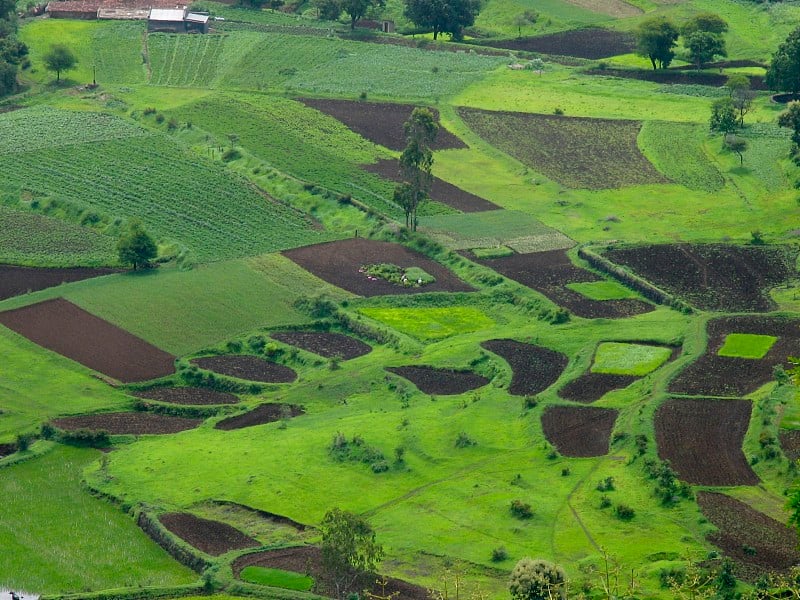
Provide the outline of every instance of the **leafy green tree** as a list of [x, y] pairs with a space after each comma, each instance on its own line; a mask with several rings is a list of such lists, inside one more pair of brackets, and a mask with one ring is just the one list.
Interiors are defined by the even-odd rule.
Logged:
[[706, 32], [721, 35], [728, 31], [728, 24], [724, 19], [715, 13], [703, 12], [694, 16], [685, 23], [681, 28], [681, 34], [686, 38], [697, 32]]
[[11, 94], [16, 90], [17, 82], [17, 69], [16, 65], [4, 61], [0, 61], [0, 96]]
[[539, 559], [535, 560], [529, 557], [525, 557], [518, 561], [510, 576], [508, 587], [513, 600], [553, 600], [566, 598], [566, 577], [562, 568], [550, 562]]
[[725, 147], [739, 156], [740, 160], [740, 165], [743, 165], [743, 153], [748, 149], [748, 144], [746, 140], [733, 134], [726, 136], [724, 142]]
[[739, 114], [739, 123], [740, 127], [744, 127], [744, 116], [751, 111], [756, 94], [751, 88], [751, 83], [749, 78], [743, 74], [738, 73], [730, 76], [726, 85], [735, 108]]
[[57, 44], [52, 46], [50, 50], [43, 57], [46, 69], [57, 73], [57, 81], [60, 81], [60, 76], [61, 72], [68, 71], [74, 68], [78, 62], [76, 57], [72, 51], [64, 44]]
[[710, 119], [710, 130], [728, 134], [736, 130], [738, 124], [738, 120], [735, 107], [732, 99], [728, 97], [717, 99], [712, 105], [712, 113]]
[[10, 20], [13, 16], [16, 8], [16, 4], [15, 0], [0, 0], [0, 19], [5, 20]]
[[376, 541], [374, 531], [365, 520], [350, 512], [335, 508], [326, 513], [320, 525], [322, 540], [321, 546], [323, 566], [333, 586], [337, 598], [343, 597], [365, 581], [367, 577], [375, 571], [383, 556], [383, 547]]
[[727, 57], [727, 52], [724, 39], [720, 34], [704, 31], [696, 31], [684, 39], [684, 46], [687, 47], [689, 60], [694, 63], [697, 69], [701, 69], [705, 63], [711, 62], [718, 57]]
[[665, 69], [669, 66], [674, 56], [674, 50], [679, 34], [677, 26], [664, 15], [647, 19], [641, 22], [636, 32], [637, 38], [637, 54], [649, 58], [654, 70], [658, 68]]
[[518, 38], [522, 38], [522, 28], [534, 25], [537, 21], [539, 17], [538, 11], [532, 10], [527, 10], [515, 17], [513, 23], [518, 29]]
[[385, 7], [385, 0], [341, 0], [342, 9], [350, 16], [351, 22], [351, 29], [354, 29], [356, 22], [364, 17], [369, 9], [373, 7], [377, 7], [381, 8]]
[[342, 6], [339, 0], [315, 0], [314, 4], [318, 11], [319, 17], [320, 19], [333, 21], [338, 19], [342, 11]]
[[778, 120], [779, 126], [791, 129], [793, 133], [791, 137], [793, 144], [793, 148], [792, 152], [795, 153], [800, 149], [800, 102], [794, 101], [795, 102], [790, 102], [786, 110], [779, 115]]
[[117, 249], [120, 260], [123, 264], [131, 264], [134, 269], [148, 267], [152, 259], [156, 257], [157, 253], [157, 247], [153, 239], [144, 230], [140, 222], [133, 221], [119, 239], [117, 245]]
[[800, 26], [790, 33], [786, 40], [781, 44], [774, 55], [767, 71], [765, 80], [769, 88], [776, 91], [789, 92], [796, 96], [800, 90]]
[[404, 15], [412, 22], [419, 27], [430, 28], [433, 32], [435, 41], [441, 33], [448, 33], [454, 41], [463, 39], [463, 28], [473, 25], [476, 17], [480, 11], [480, 0], [405, 0], [406, 4]]
[[400, 158], [400, 167], [401, 183], [395, 190], [395, 200], [404, 211], [406, 226], [415, 231], [417, 226], [417, 212], [420, 205], [428, 195], [433, 179], [432, 174], [433, 155], [431, 149], [431, 145], [434, 141], [438, 132], [438, 125], [430, 110], [423, 108], [415, 108], [404, 126], [407, 144]]

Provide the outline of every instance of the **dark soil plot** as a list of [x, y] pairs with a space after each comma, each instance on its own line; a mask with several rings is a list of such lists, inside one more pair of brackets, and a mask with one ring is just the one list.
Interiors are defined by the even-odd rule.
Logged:
[[35, 268], [6, 265], [0, 265], [0, 300], [57, 286], [63, 283], [73, 282], [118, 272], [118, 270], [97, 268]]
[[162, 387], [160, 388], [152, 388], [147, 390], [132, 392], [136, 397], [170, 403], [184, 405], [212, 405], [235, 404], [240, 401], [238, 397], [230, 393], [221, 392], [207, 388], [189, 387]]
[[368, 354], [372, 349], [368, 344], [346, 335], [338, 333], [306, 331], [271, 332], [271, 337], [281, 342], [291, 345], [327, 358], [337, 357], [344, 361]]
[[[336, 286], [365, 297], [400, 294], [413, 294], [431, 292], [469, 292], [475, 290], [457, 278], [454, 274], [438, 263], [416, 252], [394, 243], [357, 238], [303, 247], [283, 252], [285, 256], [320, 278]], [[435, 278], [435, 282], [419, 287], [397, 285], [381, 279], [371, 280], [358, 270], [363, 266], [381, 263], [393, 264], [403, 268], [418, 267]]]
[[[404, 126], [416, 106], [404, 104], [363, 102], [357, 101], [326, 99], [312, 99], [306, 98], [299, 101], [311, 107], [335, 118], [366, 139], [395, 151], [402, 151], [406, 145]], [[432, 146], [434, 150], [466, 148], [465, 143], [444, 128], [440, 127], [436, 140]], [[438, 122], [439, 117], [437, 109], [429, 108]]]
[[168, 530], [194, 547], [212, 556], [218, 556], [230, 551], [254, 547], [261, 545], [258, 541], [250, 537], [232, 526], [222, 522], [204, 519], [188, 513], [170, 513], [159, 516], [159, 520]]
[[720, 493], [701, 491], [697, 492], [697, 501], [705, 517], [720, 530], [708, 535], [708, 540], [720, 549], [737, 564], [737, 575], [752, 581], [763, 575], [765, 571], [774, 572], [787, 572], [800, 561], [800, 554], [797, 549], [797, 535], [794, 530], [740, 501]]
[[533, 52], [590, 59], [600, 59], [633, 52], [636, 46], [635, 38], [632, 34], [619, 32], [601, 28], [586, 28], [541, 36], [486, 42], [493, 47], [512, 50]]
[[289, 383], [295, 381], [297, 374], [293, 369], [279, 364], [270, 362], [254, 356], [244, 355], [220, 355], [191, 359], [192, 363], [202, 368], [221, 374], [245, 380], [269, 383]]
[[16, 445], [7, 443], [8, 444], [0, 444], [0, 458], [10, 455], [16, 452]]
[[[442, 203], [462, 212], [481, 212], [500, 209], [500, 207], [491, 202], [466, 191], [435, 176], [431, 186], [430, 195], [431, 199]], [[382, 159], [375, 163], [361, 166], [366, 171], [396, 182], [400, 182], [399, 163], [398, 159]]]
[[489, 383], [488, 379], [470, 371], [459, 371], [448, 369], [444, 369], [427, 366], [407, 366], [403, 367], [387, 367], [386, 370], [396, 374], [410, 381], [424, 393], [438, 395], [455, 395], [479, 388]]
[[304, 409], [295, 405], [288, 405], [276, 403], [268, 403], [261, 405], [249, 412], [224, 419], [215, 425], [215, 429], [229, 431], [274, 422], [286, 418], [292, 418], [301, 415], [305, 413]]
[[66, 300], [59, 298], [0, 313], [0, 324], [4, 325], [43, 347], [63, 355], [94, 370], [126, 383], [147, 380], [165, 376], [174, 372], [174, 357], [124, 330], [87, 312]]
[[612, 390], [625, 388], [635, 381], [639, 379], [639, 377], [628, 375], [615, 375], [599, 373], [595, 373], [588, 371], [579, 377], [562, 387], [558, 392], [559, 396], [565, 399], [577, 402], [586, 403], [591, 403], [597, 401], [604, 395]]
[[544, 433], [548, 441], [555, 446], [563, 456], [572, 457], [593, 457], [602, 456], [608, 453], [611, 434], [619, 412], [613, 409], [560, 406], [549, 406], [542, 415], [542, 424]]
[[[309, 545], [254, 553], [242, 556], [233, 561], [232, 566], [234, 576], [238, 577], [243, 569], [249, 566], [256, 566], [279, 569], [311, 576], [315, 581], [314, 593], [332, 596], [335, 591], [332, 583], [326, 575], [323, 566], [321, 549]], [[397, 579], [386, 577], [387, 585], [384, 589], [371, 579], [367, 583], [372, 583], [372, 588], [368, 590], [372, 595], [391, 596], [397, 600], [429, 600], [430, 596], [427, 588], [419, 586]]]
[[672, 399], [659, 406], [655, 416], [655, 431], [659, 457], [664, 460], [668, 460], [681, 479], [691, 484], [715, 486], [756, 485], [760, 481], [748, 463], [742, 449], [742, 443], [749, 424], [752, 402], [744, 400]]
[[460, 115], [473, 131], [493, 145], [533, 169], [567, 187], [577, 189], [611, 189], [639, 185], [649, 185], [669, 182], [641, 153], [636, 142], [642, 123], [637, 121], [571, 117], [509, 112], [494, 112], [462, 107], [458, 109]]
[[481, 343], [481, 347], [498, 355], [507, 361], [512, 371], [512, 379], [509, 388], [509, 393], [516, 395], [527, 395], [536, 394], [545, 390], [556, 381], [568, 364], [568, 360], [566, 356], [550, 349], [509, 339], [488, 340]]
[[[778, 317], [756, 316], [722, 317], [711, 321], [707, 325], [708, 341], [706, 352], [674, 378], [668, 387], [671, 392], [691, 395], [744, 396], [773, 380], [774, 365], [788, 366], [787, 357], [800, 354], [800, 321]], [[717, 354], [729, 333], [748, 333], [774, 336], [778, 338], [763, 358], [755, 359], [721, 356]]]
[[195, 428], [201, 423], [202, 419], [195, 419], [170, 416], [144, 412], [124, 412], [120, 413], [105, 413], [61, 418], [53, 420], [53, 424], [58, 428], [69, 431], [84, 429], [96, 431], [105, 431], [113, 435], [169, 434]]
[[800, 459], [800, 430], [792, 430], [790, 431], [782, 431], [779, 435], [780, 444], [784, 453], [789, 460], [796, 460]]
[[653, 284], [703, 310], [764, 312], [774, 310], [775, 306], [766, 291], [796, 276], [794, 265], [797, 257], [797, 250], [789, 247], [749, 246], [738, 246], [726, 244], [664, 244], [611, 250], [604, 253], [607, 258], [630, 269]]
[[566, 308], [576, 315], [587, 318], [622, 318], [644, 313], [654, 310], [652, 305], [639, 300], [630, 299], [620, 300], [592, 300], [566, 287], [570, 283], [601, 281], [600, 277], [591, 272], [576, 266], [572, 263], [564, 250], [554, 250], [542, 252], [525, 254], [513, 254], [509, 256], [493, 259], [472, 259], [523, 285], [539, 291], [557, 304]]
[[[712, 87], [723, 87], [728, 79], [727, 75], [715, 73], [675, 70], [670, 69], [666, 70], [606, 68], [602, 69], [594, 68], [584, 71], [585, 74], [591, 75], [632, 79], [662, 84], [702, 85]], [[768, 90], [763, 76], [753, 75], [749, 77], [752, 90]]]

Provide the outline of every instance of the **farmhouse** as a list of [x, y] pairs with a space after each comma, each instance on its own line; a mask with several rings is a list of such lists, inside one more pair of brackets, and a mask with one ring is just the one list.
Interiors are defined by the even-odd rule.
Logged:
[[153, 32], [188, 33], [207, 33], [209, 17], [207, 14], [189, 12], [187, 8], [167, 9], [159, 9], [153, 8], [150, 12], [148, 19], [148, 31]]

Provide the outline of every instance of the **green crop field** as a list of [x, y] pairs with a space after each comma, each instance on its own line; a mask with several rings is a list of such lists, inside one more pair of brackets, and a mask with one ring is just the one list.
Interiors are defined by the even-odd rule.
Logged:
[[[210, 591], [210, 599], [320, 597], [330, 592], [307, 547], [293, 564], [248, 556], [294, 546], [321, 545], [323, 517], [335, 507], [365, 518], [385, 552], [374, 579], [395, 578], [452, 597], [509, 600], [509, 574], [524, 556], [558, 563], [570, 582], [562, 600], [752, 597], [754, 581], [773, 566], [800, 562], [795, 545], [754, 519], [742, 541], [706, 505], [704, 491], [725, 494], [793, 528], [786, 499], [800, 497], [785, 430], [800, 429], [800, 394], [769, 361], [786, 365], [794, 326], [759, 331], [759, 323], [800, 315], [798, 277], [786, 273], [767, 313], [685, 312], [644, 300], [624, 273], [606, 276], [584, 261], [567, 270], [555, 256], [566, 249], [627, 247], [646, 263], [653, 243], [767, 244], [795, 255], [800, 239], [800, 166], [792, 160], [792, 130], [776, 125], [783, 106], [760, 87], [735, 136], [747, 142], [740, 158], [709, 125], [712, 103], [730, 94], [722, 78], [737, 73], [760, 79], [778, 46], [800, 21], [799, 3], [721, 0], [486, 0], [461, 44], [416, 26], [405, 16], [405, 0], [369, 8], [365, 22], [395, 21], [395, 35], [350, 26], [348, 15], [321, 21], [314, 2], [264, 9], [200, 0], [191, 7], [211, 14], [209, 34], [149, 33], [143, 20], [20, 18], [15, 26], [29, 53], [18, 65], [18, 89], [0, 102], [0, 264], [33, 266], [125, 266], [116, 245], [134, 219], [158, 246], [151, 265], [6, 298], [0, 312], [60, 297], [182, 359], [168, 385], [178, 386], [177, 401], [138, 402], [131, 393], [167, 384], [167, 379], [122, 386], [0, 326], [0, 588], [25, 590], [25, 596], [65, 593], [154, 600]], [[395, 183], [363, 168], [402, 156], [383, 136], [402, 132], [387, 103], [429, 106], [455, 140], [432, 152], [432, 175], [498, 206], [497, 210], [464, 213], [440, 202], [423, 201], [415, 233], [408, 230]], [[707, 10], [726, 19], [727, 61], [693, 73], [682, 36], [672, 65], [685, 76], [653, 76], [649, 61], [627, 45], [644, 19], [665, 15], [680, 25]], [[182, 512], [234, 526], [262, 546], [204, 554], [196, 572], [179, 565], [135, 523], [141, 509], [152, 515]], [[42, 426], [58, 417], [84, 414], [100, 419], [148, 421], [154, 434], [170, 415], [199, 416], [204, 422], [179, 434], [111, 436], [109, 453], [69, 445], [66, 434]], [[382, 265], [435, 274], [437, 293], [424, 287], [364, 298], [325, 281], [356, 282], [355, 265]], [[257, 378], [255, 356], [294, 370], [293, 382], [244, 385], [185, 364], [194, 355], [245, 354], [238, 376]], [[722, 443], [712, 425], [723, 395], [721, 379], [752, 403], [722, 432], [745, 431], [742, 442]], [[732, 262], [731, 284], [720, 291], [710, 270], [702, 283], [732, 297], [760, 288], [771, 265], [750, 269]], [[44, 57], [57, 42], [73, 52], [78, 62], [57, 80]], [[334, 240], [337, 248], [319, 247], [313, 274], [280, 252]], [[696, 433], [674, 437], [685, 426], [663, 403], [703, 406], [708, 418], [689, 420]], [[303, 102], [351, 101], [353, 128]], [[472, 258], [510, 257], [520, 270], [503, 278]], [[675, 263], [648, 265], [672, 281], [688, 266], [702, 275], [708, 265]], [[448, 291], [447, 278], [416, 256], [432, 260], [474, 289], [468, 293]], [[164, 530], [150, 535], [187, 556], [193, 544]], [[25, 271], [10, 269], [0, 295], [25, 291]], [[729, 557], [738, 580], [735, 589], [717, 590], [720, 568]], [[191, 406], [180, 402], [221, 402], [207, 390], [236, 390], [238, 404]], [[80, 334], [51, 340], [55, 346], [96, 353]], [[742, 321], [731, 332], [721, 345], [714, 325]], [[711, 372], [749, 358], [753, 368]], [[552, 55], [524, 50], [547, 43]], [[135, 416], [101, 416], [136, 409]]]
[[752, 334], [741, 334], [733, 333], [726, 336], [724, 343], [717, 353], [721, 356], [734, 357], [752, 359], [760, 359], [764, 357], [777, 340], [775, 336]]
[[655, 370], [668, 360], [672, 349], [659, 346], [651, 346], [635, 344], [611, 342], [604, 342], [599, 345], [596, 351], [593, 364], [591, 368], [592, 372], [620, 375], [630, 375], [643, 376]]

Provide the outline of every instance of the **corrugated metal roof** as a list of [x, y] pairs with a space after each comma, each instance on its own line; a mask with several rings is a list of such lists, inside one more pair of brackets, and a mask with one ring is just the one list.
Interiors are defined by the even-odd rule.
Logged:
[[186, 20], [190, 22], [202, 23], [204, 24], [208, 22], [210, 16], [194, 13], [190, 13], [186, 15]]
[[176, 22], [184, 20], [185, 10], [183, 9], [152, 9], [149, 16], [149, 20], [154, 21], [163, 21]]

